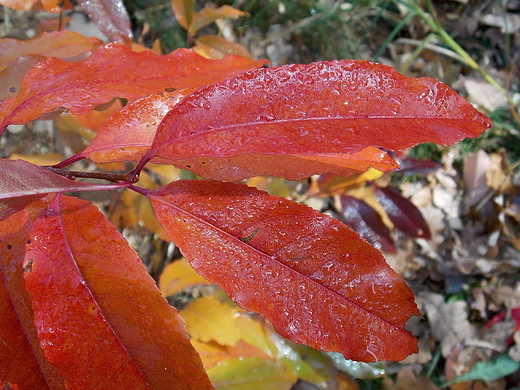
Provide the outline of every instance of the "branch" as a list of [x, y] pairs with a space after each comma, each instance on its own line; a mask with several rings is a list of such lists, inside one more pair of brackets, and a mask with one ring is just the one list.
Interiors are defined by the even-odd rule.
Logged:
[[139, 176], [131, 172], [123, 174], [104, 173], [98, 172], [93, 172], [71, 171], [59, 168], [48, 166], [42, 167], [52, 172], [71, 180], [75, 180], [77, 178], [87, 178], [104, 180], [116, 183], [123, 182], [135, 183], [139, 180]]

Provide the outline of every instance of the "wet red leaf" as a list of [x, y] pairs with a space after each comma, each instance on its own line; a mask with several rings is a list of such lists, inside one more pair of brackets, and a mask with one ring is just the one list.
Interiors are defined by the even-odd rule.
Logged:
[[427, 223], [421, 213], [414, 204], [391, 188], [387, 187], [379, 187], [374, 185], [377, 199], [380, 202], [391, 221], [394, 223], [395, 227], [410, 237], [418, 237], [428, 239], [432, 237]]
[[98, 49], [86, 60], [72, 63], [51, 57], [36, 64], [26, 76], [19, 94], [13, 98], [7, 99], [0, 104], [0, 132], [9, 124], [23, 124], [47, 114], [56, 114], [65, 110], [75, 114], [83, 114], [97, 106], [111, 101], [115, 96], [132, 100], [154, 93], [160, 93], [166, 90], [199, 87], [263, 65], [267, 61], [251, 61], [235, 56], [228, 56], [221, 60], [209, 60], [188, 49], [179, 49], [167, 55], [159, 56], [149, 51], [134, 52], [119, 44], [109, 44]]
[[143, 97], [127, 105], [119, 111], [110, 116], [100, 127], [97, 135], [87, 147], [78, 157], [84, 157], [99, 163], [108, 162], [139, 161], [151, 146], [159, 124], [163, 118], [176, 103], [186, 94], [194, 90], [189, 89], [170, 93], [155, 94]]
[[416, 339], [403, 327], [410, 316], [419, 314], [412, 294], [403, 279], [386, 264], [381, 253], [340, 222], [310, 208], [241, 184], [196, 180], [192, 181], [178, 181], [154, 191], [141, 190], [150, 198], [160, 222], [194, 268], [208, 280], [221, 286], [233, 300], [246, 309], [256, 311], [265, 316], [284, 337], [319, 349], [340, 352], [348, 358], [361, 361], [400, 360], [417, 350]]
[[[251, 176], [267, 174], [296, 179], [329, 171], [341, 175], [351, 173], [351, 168], [345, 170], [336, 164], [341, 155], [357, 152], [371, 145], [388, 150], [402, 150], [423, 142], [433, 142], [443, 145], [454, 143], [466, 137], [476, 137], [491, 125], [490, 121], [445, 84], [430, 78], [406, 78], [390, 67], [364, 61], [343, 60], [302, 65], [289, 65], [276, 68], [258, 69], [242, 74], [228, 80], [204, 87], [184, 99], [165, 117], [158, 130], [154, 144], [147, 157], [159, 162], [171, 164], [188, 169], [206, 178], [222, 180], [239, 180]], [[335, 155], [334, 167], [321, 165], [331, 155]]]
[[0, 378], [18, 386], [21, 390], [46, 389], [65, 389], [63, 381], [57, 374], [56, 370], [45, 358], [40, 346], [34, 322], [34, 316], [31, 307], [31, 300], [24, 286], [22, 265], [29, 231], [36, 216], [45, 206], [43, 201], [37, 206], [23, 210], [0, 222], [0, 327], [1, 331], [0, 356]]
[[392, 238], [391, 238], [389, 229], [384, 223], [379, 213], [362, 200], [351, 196], [341, 196], [341, 202], [343, 209], [342, 216], [342, 220], [362, 237], [379, 249], [384, 252], [396, 253], [397, 251]]
[[211, 389], [210, 385], [199, 358], [189, 341], [181, 318], [162, 296], [135, 252], [97, 208], [88, 202], [59, 195], [38, 217], [30, 231], [23, 266], [25, 286], [30, 296], [40, 345], [48, 362], [54, 366], [68, 388], [85, 389], [119, 388], [124, 389], [144, 388], [155, 389]]

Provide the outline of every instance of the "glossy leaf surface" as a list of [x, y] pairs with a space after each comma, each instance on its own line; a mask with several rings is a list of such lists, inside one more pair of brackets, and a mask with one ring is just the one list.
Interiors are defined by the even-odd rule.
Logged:
[[157, 56], [150, 51], [134, 52], [119, 44], [109, 44], [98, 49], [87, 60], [71, 63], [52, 57], [39, 62], [26, 76], [22, 84], [22, 89], [18, 95], [0, 103], [0, 131], [10, 124], [24, 124], [45, 114], [60, 112], [66, 110], [76, 114], [86, 113], [98, 105], [106, 103], [117, 97], [133, 100], [154, 93], [160, 93], [166, 90], [199, 87], [263, 65], [267, 61], [251, 61], [235, 56], [229, 56], [221, 60], [209, 60], [188, 49], [179, 49], [167, 55]]
[[395, 226], [397, 228], [410, 237], [418, 237], [428, 239], [432, 237], [427, 223], [421, 213], [413, 203], [401, 195], [390, 187], [384, 187], [374, 186], [377, 199], [382, 206], [388, 216]]
[[193, 267], [207, 279], [221, 286], [233, 300], [245, 309], [257, 311], [268, 319], [280, 334], [296, 342], [306, 344], [322, 350], [337, 351], [352, 359], [362, 361], [399, 360], [416, 351], [416, 340], [403, 327], [410, 316], [419, 314], [411, 292], [399, 275], [392, 271], [378, 251], [339, 221], [319, 213], [308, 207], [239, 184], [196, 180], [192, 181], [178, 181], [154, 191], [143, 191], [150, 199], [160, 222]]
[[40, 344], [47, 359], [64, 379], [68, 388], [82, 389], [121, 388], [180, 389], [211, 389], [199, 358], [190, 344], [182, 320], [161, 295], [136, 253], [96, 207], [87, 202], [60, 195], [38, 217], [31, 229], [23, 266], [25, 286], [30, 295]]
[[423, 142], [431, 142], [448, 145], [467, 137], [476, 137], [490, 126], [490, 121], [447, 86], [436, 80], [428, 78], [413, 79], [404, 77], [390, 67], [364, 61], [344, 60], [301, 65], [289, 65], [276, 68], [258, 69], [241, 74], [231, 79], [204, 87], [184, 99], [165, 118], [159, 128], [148, 158], [186, 168], [206, 178], [222, 180], [237, 180], [261, 174], [279, 175], [294, 180], [328, 171], [341, 175], [352, 173], [352, 168], [344, 169], [341, 165], [341, 156], [372, 146], [389, 150], [402, 150]]
[[45, 194], [49, 193], [79, 191], [107, 190], [123, 187], [119, 184], [95, 184], [73, 181], [61, 176], [41, 167], [22, 160], [8, 160], [2, 159], [0, 162], [0, 220], [13, 213], [22, 209], [26, 206]]
[[59, 377], [55, 369], [45, 358], [39, 343], [32, 310], [30, 297], [25, 288], [23, 278], [23, 261], [29, 232], [35, 217], [47, 205], [42, 201], [35, 205], [19, 212], [0, 222], [0, 340], [0, 378], [18, 386], [20, 390], [47, 389], [65, 389], [63, 379]]
[[98, 134], [80, 155], [98, 163], [107, 162], [130, 161], [137, 161], [145, 154], [152, 144], [159, 124], [163, 118], [177, 103], [185, 95], [181, 90], [176, 92], [149, 95], [130, 103], [111, 116], [100, 126]]

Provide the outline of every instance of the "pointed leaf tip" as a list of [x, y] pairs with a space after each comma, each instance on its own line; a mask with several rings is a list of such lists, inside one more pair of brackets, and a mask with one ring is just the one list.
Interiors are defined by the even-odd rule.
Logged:
[[[343, 60], [301, 65], [288, 65], [280, 67], [257, 69], [205, 87], [185, 98], [166, 116], [159, 128], [151, 151], [147, 154], [158, 162], [173, 164], [180, 168], [188, 169], [206, 178], [231, 181], [262, 174], [279, 175], [292, 180], [329, 171], [340, 175], [353, 172], [342, 167], [341, 157], [371, 146], [388, 150], [403, 150], [424, 142], [432, 142], [444, 145], [455, 143], [467, 137], [476, 137], [491, 125], [490, 120], [474, 108], [445, 84], [430, 78], [406, 78], [390, 67], [365, 61]], [[321, 160], [333, 154], [336, 160]]]
[[176, 182], [148, 193], [159, 220], [193, 267], [207, 279], [221, 286], [233, 300], [246, 309], [256, 311], [265, 316], [284, 337], [319, 349], [340, 352], [348, 358], [361, 361], [390, 360], [401, 360], [418, 349], [416, 339], [403, 328], [410, 316], [420, 314], [414, 302], [413, 294], [399, 275], [386, 264], [381, 253], [340, 222], [305, 206], [238, 184], [197, 180], [185, 181]]

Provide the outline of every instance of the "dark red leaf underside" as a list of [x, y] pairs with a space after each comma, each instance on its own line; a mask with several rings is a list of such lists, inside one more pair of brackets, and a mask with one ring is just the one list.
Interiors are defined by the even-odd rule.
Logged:
[[343, 208], [342, 216], [342, 220], [362, 237], [368, 241], [383, 252], [396, 253], [397, 251], [388, 228], [384, 223], [379, 213], [362, 200], [351, 196], [341, 196], [341, 204]]
[[419, 314], [412, 294], [403, 279], [386, 264], [380, 252], [343, 224], [310, 208], [240, 184], [197, 180], [193, 181], [178, 181], [155, 191], [144, 191], [150, 199], [160, 222], [194, 268], [207, 279], [221, 286], [233, 300], [246, 309], [256, 311], [265, 316], [282, 335], [296, 342], [307, 344], [319, 349], [340, 352], [348, 358], [361, 361], [400, 360], [417, 350], [416, 339], [403, 328], [410, 316]]
[[121, 188], [125, 184], [100, 184], [86, 183], [70, 180], [43, 168], [22, 160], [5, 160], [0, 160], [0, 220], [22, 209], [46, 194], [59, 192], [82, 191], [107, 190]]
[[397, 172], [405, 174], [417, 174], [426, 175], [435, 172], [443, 166], [431, 160], [421, 160], [406, 156], [404, 159], [399, 159], [399, 167], [397, 170]]
[[238, 180], [252, 175], [269, 174], [295, 179], [328, 171], [341, 175], [352, 173], [352, 169], [345, 170], [340, 166], [323, 166], [320, 159], [334, 154], [337, 160], [342, 155], [357, 152], [369, 146], [392, 150], [402, 150], [424, 142], [433, 142], [443, 145], [455, 143], [466, 137], [477, 137], [491, 122], [445, 84], [430, 78], [406, 78], [390, 67], [364, 61], [343, 60], [302, 65], [289, 65], [276, 68], [257, 69], [200, 89], [180, 102], [165, 118], [159, 127], [153, 146], [147, 156], [157, 162], [170, 163], [190, 170], [204, 177], [222, 180]]
[[410, 237], [418, 237], [428, 239], [432, 237], [427, 223], [421, 213], [413, 203], [394, 190], [388, 187], [379, 187], [374, 185], [377, 200], [382, 205], [390, 220], [394, 223], [395, 227]]

